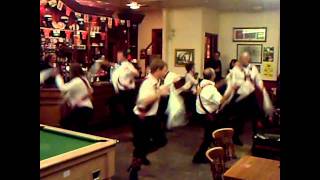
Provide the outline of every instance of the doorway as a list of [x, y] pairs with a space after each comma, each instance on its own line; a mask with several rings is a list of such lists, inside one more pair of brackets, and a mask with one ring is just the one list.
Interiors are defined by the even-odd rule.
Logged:
[[205, 33], [205, 53], [204, 58], [205, 56], [205, 61], [209, 60], [213, 58], [213, 53], [218, 50], [218, 35], [216, 34], [209, 33]]

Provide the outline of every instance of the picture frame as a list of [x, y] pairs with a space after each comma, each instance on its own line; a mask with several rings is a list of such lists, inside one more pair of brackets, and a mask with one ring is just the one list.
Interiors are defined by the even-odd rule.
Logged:
[[264, 47], [263, 54], [263, 61], [266, 62], [273, 62], [274, 60], [274, 47]]
[[194, 64], [194, 59], [195, 59], [194, 55], [194, 51], [196, 50], [193, 49], [175, 49], [175, 66], [186, 66], [184, 65], [190, 62], [193, 62]]
[[267, 38], [267, 28], [265, 27], [234, 27], [233, 30], [233, 42], [266, 42]]
[[249, 63], [261, 64], [262, 60], [262, 44], [237, 44], [237, 56], [238, 60], [241, 54], [241, 53], [245, 52], [245, 51], [249, 53], [251, 57], [251, 62]]

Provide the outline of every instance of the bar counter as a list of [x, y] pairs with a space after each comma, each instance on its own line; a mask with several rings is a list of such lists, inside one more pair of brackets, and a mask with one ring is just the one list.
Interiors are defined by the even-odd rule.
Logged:
[[[60, 120], [66, 116], [68, 109], [66, 103], [64, 101], [60, 91], [56, 88], [40, 88], [40, 123], [43, 124], [58, 127], [60, 127]], [[88, 124], [91, 125], [102, 123], [110, 123], [107, 121], [111, 121], [110, 116], [110, 112], [106, 104], [109, 100], [109, 99], [115, 95], [112, 84], [108, 82], [96, 82], [90, 85], [94, 88], [93, 98], [94, 114], [92, 119]]]

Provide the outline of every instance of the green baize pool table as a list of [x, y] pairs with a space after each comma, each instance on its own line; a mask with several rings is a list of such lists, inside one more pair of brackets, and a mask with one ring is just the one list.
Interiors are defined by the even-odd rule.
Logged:
[[115, 172], [115, 146], [118, 141], [117, 140], [100, 137], [63, 129], [40, 124], [40, 180], [96, 180], [111, 179]]

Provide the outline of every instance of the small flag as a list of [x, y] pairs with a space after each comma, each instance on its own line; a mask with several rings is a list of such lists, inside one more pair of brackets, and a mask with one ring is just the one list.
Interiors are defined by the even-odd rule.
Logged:
[[66, 15], [69, 16], [70, 16], [72, 10], [70, 10], [72, 9], [66, 6]]
[[118, 18], [114, 18], [115, 22], [115, 26], [118, 27], [120, 20]]
[[113, 19], [109, 17], [108, 18], [108, 28], [112, 29], [110, 28], [112, 28], [112, 23]]
[[60, 0], [59, 0], [57, 5], [57, 9], [61, 11], [63, 7], [64, 3]]
[[87, 23], [89, 22], [89, 15], [88, 14], [84, 14], [84, 22]]
[[126, 20], [125, 22], [125, 20], [120, 20], [120, 24], [123, 25], [125, 25]]
[[106, 20], [106, 17], [100, 17], [100, 21], [103, 22], [107, 21]]
[[81, 13], [75, 12], [75, 16], [78, 18], [81, 18]]

